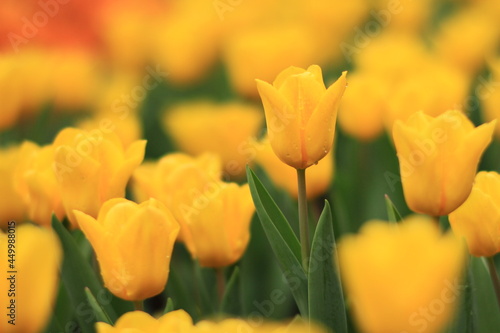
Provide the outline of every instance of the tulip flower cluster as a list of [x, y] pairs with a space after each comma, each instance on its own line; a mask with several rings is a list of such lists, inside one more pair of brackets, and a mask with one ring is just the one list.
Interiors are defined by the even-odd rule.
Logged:
[[133, 333], [187, 332], [484, 333], [500, 332], [500, 62], [500, 1], [432, 0], [275, 0], [121, 0], [4, 0], [0, 5], [0, 296], [0, 333]]

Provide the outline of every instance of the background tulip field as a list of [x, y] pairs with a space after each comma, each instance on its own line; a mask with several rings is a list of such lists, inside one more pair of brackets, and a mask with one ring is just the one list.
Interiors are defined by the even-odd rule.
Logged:
[[494, 268], [500, 269], [500, 69], [500, 1], [494, 0], [77, 0], [2, 0], [0, 4], [0, 333], [225, 332], [500, 333], [500, 281]]

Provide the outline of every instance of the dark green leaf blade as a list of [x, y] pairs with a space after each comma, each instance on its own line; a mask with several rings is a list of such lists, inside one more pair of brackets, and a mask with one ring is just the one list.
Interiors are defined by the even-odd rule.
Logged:
[[[289, 223], [277, 205], [254, 172], [249, 168], [247, 168], [247, 173], [248, 181], [252, 191], [259, 196], [259, 203], [260, 207], [257, 207], [258, 213], [261, 209], [261, 212], [268, 216], [271, 222], [286, 242], [288, 246], [299, 261], [301, 260], [301, 246], [299, 241], [292, 229]], [[252, 192], [252, 197], [254, 196]]]
[[347, 333], [347, 322], [343, 290], [337, 267], [337, 257], [335, 240], [333, 228], [333, 221], [329, 203], [325, 200], [325, 206], [319, 220], [312, 244], [308, 278], [309, 288], [309, 315], [312, 320], [322, 324], [337, 333]]
[[53, 229], [58, 235], [61, 241], [64, 255], [62, 269], [62, 282], [66, 288], [70, 299], [74, 307], [76, 307], [76, 318], [83, 332], [94, 332], [93, 326], [97, 320], [98, 315], [93, 311], [85, 293], [85, 288], [88, 287], [93, 294], [97, 296], [99, 300], [103, 300], [101, 304], [113, 322], [118, 318], [111, 304], [112, 295], [105, 288], [101, 286], [97, 277], [87, 261], [83, 257], [72, 236], [57, 219], [54, 215], [53, 217], [52, 224]]
[[250, 168], [247, 167], [247, 173], [248, 181], [253, 200], [256, 207], [257, 214], [272, 248], [277, 258], [281, 269], [294, 297], [300, 312], [305, 317], [308, 313], [307, 278], [300, 262], [300, 245], [295, 235], [281, 212], [260, 181]]
[[85, 293], [90, 306], [96, 315], [97, 319], [97, 321], [106, 323], [112, 325], [112, 321], [111, 320], [105, 311], [92, 293], [89, 288], [85, 287]]
[[389, 222], [395, 223], [400, 221], [402, 220], [402, 216], [401, 215], [390, 198], [386, 193], [385, 195], [385, 199], [387, 211], [388, 218]]

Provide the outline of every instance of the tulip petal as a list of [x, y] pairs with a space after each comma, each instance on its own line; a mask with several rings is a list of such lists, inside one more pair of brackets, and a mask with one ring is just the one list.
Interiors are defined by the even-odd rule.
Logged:
[[274, 153], [285, 163], [295, 167], [302, 167], [302, 158], [300, 134], [300, 120], [296, 112], [288, 101], [280, 94], [276, 88], [264, 81], [256, 80], [258, 89], [261, 97], [265, 112], [268, 133]]
[[347, 84], [346, 78], [347, 72], [343, 72], [339, 79], [327, 89], [321, 100], [312, 114], [306, 126], [305, 133], [305, 137], [314, 137], [314, 141], [307, 141], [308, 151], [308, 155], [316, 157], [315, 160], [308, 160], [306, 164], [310, 165], [322, 158], [329, 152], [332, 146], [334, 137], [337, 114], [341, 98], [346, 88]]

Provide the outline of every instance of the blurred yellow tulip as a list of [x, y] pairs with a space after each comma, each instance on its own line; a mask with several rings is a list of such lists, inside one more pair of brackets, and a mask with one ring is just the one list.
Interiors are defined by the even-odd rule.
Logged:
[[285, 163], [297, 169], [304, 169], [320, 161], [330, 150], [333, 143], [337, 113], [341, 98], [347, 85], [346, 78], [347, 72], [343, 72], [340, 78], [326, 90], [324, 85], [321, 68], [316, 65], [312, 65], [306, 70], [295, 67], [290, 67], [281, 72], [271, 84], [257, 79], [257, 87], [261, 96], [264, 107], [269, 138], [273, 149], [277, 156]]
[[202, 0], [194, 0], [190, 1], [170, 1], [169, 9], [154, 30], [152, 55], [155, 62], [168, 72], [167, 79], [177, 84], [185, 85], [198, 81], [204, 77], [215, 63], [219, 54], [220, 46], [220, 22], [214, 9], [214, 2]]
[[[151, 198], [157, 199], [168, 207], [181, 225], [179, 240], [183, 240], [187, 238], [186, 234], [187, 228], [184, 224], [183, 214], [178, 205], [174, 204], [174, 195], [179, 194], [177, 186], [182, 179], [178, 179], [176, 175], [177, 170], [193, 167], [198, 170], [203, 170], [207, 176], [214, 180], [219, 180], [221, 175], [221, 162], [217, 155], [206, 153], [196, 157], [192, 157], [188, 155], [180, 153], [173, 153], [164, 156], [157, 162], [147, 162], [138, 167], [133, 174], [132, 188], [136, 201], [141, 202], [145, 201]], [[188, 199], [193, 193], [183, 193]]]
[[191, 317], [183, 310], [176, 310], [163, 315], [157, 319], [142, 311], [135, 311], [126, 313], [119, 318], [114, 327], [106, 323], [100, 322], [96, 324], [97, 333], [127, 333], [131, 332], [138, 333], [165, 333], [169, 332], [174, 333], [178, 332], [183, 333], [191, 332], [194, 326]]
[[459, 237], [464, 237], [467, 243], [470, 253], [475, 256], [481, 256], [490, 257], [500, 252], [500, 175], [495, 172], [487, 172], [481, 171], [476, 175], [473, 187], [470, 195], [464, 203], [449, 215], [449, 220], [453, 230]]
[[95, 250], [105, 286], [115, 295], [125, 300], [138, 301], [154, 296], [162, 292], [168, 279], [170, 261], [174, 243], [180, 228], [178, 223], [168, 209], [157, 200], [151, 199], [140, 204], [135, 203], [122, 198], [115, 198], [104, 203], [97, 219], [80, 211], [75, 210], [74, 213], [81, 229]]
[[223, 57], [228, 68], [229, 77], [233, 87], [240, 94], [247, 97], [258, 98], [258, 92], [255, 86], [255, 77], [265, 81], [270, 81], [278, 75], [282, 69], [288, 66], [297, 66], [304, 67], [313, 62], [318, 49], [313, 34], [302, 25], [296, 24], [284, 24], [257, 26], [239, 32], [228, 37], [224, 47]]
[[[0, 300], [0, 306], [3, 312], [3, 317], [0, 321], [0, 332], [5, 333], [36, 333], [43, 332], [51, 316], [58, 288], [59, 268], [62, 258], [62, 249], [58, 238], [52, 230], [29, 224], [20, 226], [10, 223], [8, 232], [4, 233], [0, 230], [0, 256], [4, 259], [0, 261], [0, 270], [6, 274], [0, 281], [0, 288], [3, 294]], [[11, 262], [7, 260], [13, 258], [8, 256], [8, 249], [14, 249], [16, 259]], [[9, 273], [13, 270], [17, 273]]]
[[241, 319], [230, 318], [217, 322], [204, 320], [197, 323], [193, 332], [200, 333], [219, 333], [240, 332], [263, 333], [276, 333], [280, 332], [293, 333], [300, 333], [304, 332], [311, 333], [326, 333], [327, 331], [306, 321], [297, 320], [290, 323], [282, 322], [261, 322]]
[[[422, 67], [420, 72], [407, 77], [391, 88], [391, 95], [387, 97], [387, 109], [384, 115], [386, 126], [389, 130], [393, 127], [395, 121], [399, 120], [405, 121], [415, 112], [422, 110], [427, 114], [435, 117], [447, 110], [463, 107], [466, 100], [470, 83], [466, 75], [455, 68], [447, 64], [435, 61], [431, 61]], [[432, 80], [428, 79], [432, 76]]]
[[31, 221], [44, 226], [50, 227], [53, 213], [61, 220], [65, 217], [65, 211], [62, 202], [62, 196], [60, 187], [53, 169], [54, 153], [54, 148], [50, 145], [41, 147], [32, 142], [26, 141], [21, 145], [21, 158], [14, 175], [15, 185], [27, 208], [28, 216]]
[[500, 31], [497, 21], [498, 17], [484, 8], [478, 6], [464, 9], [447, 18], [441, 25], [434, 42], [437, 52], [446, 62], [455, 66], [466, 73], [473, 75], [477, 73], [481, 69], [485, 62], [486, 55], [493, 54], [496, 48], [499, 44]]
[[0, 148], [0, 186], [2, 193], [2, 200], [0, 200], [0, 228], [5, 228], [8, 221], [14, 220], [21, 223], [24, 219], [27, 208], [24, 204], [21, 195], [16, 188], [14, 177], [17, 167], [21, 160], [21, 149], [19, 145], [4, 148]]
[[125, 150], [116, 133], [106, 133], [99, 129], [89, 132], [74, 128], [66, 128], [59, 133], [53, 143], [55, 152], [54, 161], [54, 170], [62, 191], [63, 204], [67, 215], [74, 228], [78, 226], [72, 210], [79, 210], [96, 218], [102, 204], [107, 200], [124, 196], [127, 183], [133, 172], [141, 163], [144, 157], [146, 141], [137, 141], [133, 143]]
[[107, 133], [114, 132], [119, 138], [124, 147], [128, 147], [133, 143], [142, 137], [142, 127], [139, 118], [135, 113], [131, 113], [124, 116], [114, 112], [102, 112], [96, 114], [91, 118], [83, 120], [77, 124], [77, 127], [85, 131], [90, 132], [97, 130]]
[[249, 150], [251, 146], [251, 140], [257, 136], [261, 128], [263, 120], [262, 111], [256, 107], [235, 102], [224, 104], [219, 104], [207, 102], [196, 102], [177, 106], [166, 113], [164, 119], [164, 128], [181, 150], [192, 155], [199, 155], [206, 152], [216, 153], [221, 157], [225, 173], [229, 177], [241, 178], [245, 173], [245, 166], [252, 159]]
[[387, 102], [389, 95], [391, 86], [386, 78], [378, 75], [372, 75], [368, 72], [362, 71], [349, 76], [349, 87], [344, 94], [338, 116], [339, 124], [345, 132], [361, 140], [369, 141], [374, 139], [383, 133], [384, 129], [384, 118], [387, 108]]
[[[255, 143], [257, 155], [256, 160], [264, 169], [275, 184], [284, 189], [294, 198], [298, 198], [297, 175], [296, 170], [281, 161], [274, 153], [268, 139], [264, 138], [259, 143]], [[332, 150], [328, 155], [317, 164], [308, 168], [307, 172], [306, 193], [308, 199], [314, 199], [327, 191], [333, 178], [334, 172], [334, 164]]]
[[171, 175], [173, 182], [172, 206], [183, 228], [183, 241], [193, 257], [199, 260], [201, 266], [208, 267], [221, 267], [231, 265], [240, 259], [246, 249], [250, 236], [250, 222], [255, 209], [253, 204], [248, 185], [239, 186], [235, 183], [225, 183], [207, 173], [207, 171], [194, 163], [190, 163], [173, 171]]
[[352, 306], [357, 324], [363, 333], [415, 333], [419, 332], [434, 333], [440, 332], [452, 318], [460, 292], [465, 286], [460, 285], [460, 279], [465, 260], [465, 251], [461, 242], [450, 233], [442, 236], [435, 221], [430, 218], [419, 216], [412, 216], [396, 225], [380, 221], [370, 221], [363, 227], [358, 235], [344, 237], [339, 243], [338, 252], [340, 269], [346, 294]]
[[401, 177], [405, 198], [408, 205], [413, 211], [434, 216], [446, 215], [454, 210], [464, 202], [470, 193], [480, 157], [490, 142], [495, 126], [494, 121], [475, 128], [471, 121], [461, 112], [456, 110], [450, 110], [436, 117], [429, 116], [420, 111], [414, 114], [405, 122], [397, 120], [393, 129], [393, 138], [399, 160]]

